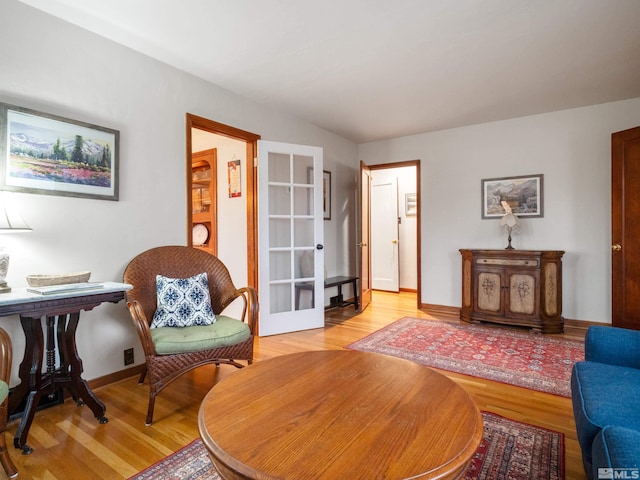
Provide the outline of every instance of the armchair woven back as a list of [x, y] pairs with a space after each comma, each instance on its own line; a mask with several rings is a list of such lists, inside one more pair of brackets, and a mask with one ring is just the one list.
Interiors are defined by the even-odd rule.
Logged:
[[187, 278], [205, 272], [207, 273], [212, 307], [215, 314], [219, 314], [234, 300], [236, 289], [226, 266], [216, 257], [204, 251], [192, 247], [180, 246], [163, 246], [150, 249], [140, 254], [133, 259], [126, 268], [124, 274], [124, 282], [131, 284], [135, 287], [127, 293], [127, 301], [132, 302], [137, 300], [142, 306], [148, 320], [152, 319], [157, 306], [156, 289], [156, 274], [174, 278]]

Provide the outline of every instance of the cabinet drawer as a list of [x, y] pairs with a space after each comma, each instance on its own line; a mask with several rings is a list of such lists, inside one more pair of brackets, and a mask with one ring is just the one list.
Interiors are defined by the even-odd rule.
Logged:
[[479, 265], [487, 265], [506, 266], [529, 267], [539, 267], [539, 259], [516, 259], [494, 258], [477, 258], [475, 262]]

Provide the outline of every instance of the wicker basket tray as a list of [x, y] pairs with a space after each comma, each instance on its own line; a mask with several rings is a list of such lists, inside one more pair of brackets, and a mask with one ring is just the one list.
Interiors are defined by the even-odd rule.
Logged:
[[90, 279], [91, 271], [84, 271], [82, 272], [76, 272], [64, 274], [51, 275], [43, 274], [28, 275], [26, 278], [28, 285], [32, 287], [37, 287], [59, 285], [86, 282]]

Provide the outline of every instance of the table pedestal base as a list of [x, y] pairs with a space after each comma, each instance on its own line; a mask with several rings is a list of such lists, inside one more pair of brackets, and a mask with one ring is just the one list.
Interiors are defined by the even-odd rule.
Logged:
[[[19, 369], [20, 383], [14, 390], [9, 399], [9, 411], [10, 415], [26, 399], [23, 415], [14, 439], [14, 446], [22, 450], [23, 454], [31, 453], [32, 449], [25, 442], [38, 405], [42, 396], [52, 395], [60, 388], [67, 389], [78, 406], [87, 405], [101, 424], [109, 422], [105, 415], [106, 407], [94, 394], [81, 376], [84, 369], [76, 348], [75, 335], [79, 319], [79, 312], [73, 313], [46, 317], [46, 346], [40, 317], [21, 315], [20, 320], [26, 338], [25, 355]], [[46, 356], [46, 371], [42, 373], [43, 359], [43, 352]], [[56, 342], [58, 355], [56, 360]]]

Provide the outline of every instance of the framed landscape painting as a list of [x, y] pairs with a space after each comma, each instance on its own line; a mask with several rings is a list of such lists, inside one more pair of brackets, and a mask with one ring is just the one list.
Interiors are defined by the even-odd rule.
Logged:
[[21, 107], [0, 103], [0, 189], [31, 193], [114, 200], [118, 200], [118, 160], [119, 132], [114, 130]]
[[506, 212], [502, 202], [506, 202], [513, 213], [519, 217], [543, 217], [543, 174], [486, 179], [481, 180], [482, 214], [482, 219], [502, 218]]

